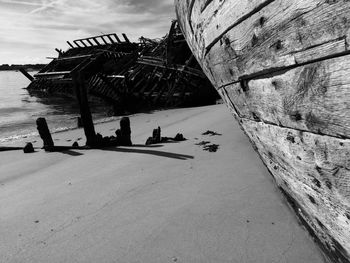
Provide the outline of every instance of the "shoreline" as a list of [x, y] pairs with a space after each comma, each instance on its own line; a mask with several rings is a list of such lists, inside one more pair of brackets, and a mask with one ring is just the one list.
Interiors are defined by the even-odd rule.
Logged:
[[[26, 140], [40, 138], [38, 133], [37, 131], [26, 134], [16, 135], [7, 136], [9, 137], [0, 138], [0, 144], [9, 144], [11, 145], [24, 142], [24, 141], [29, 142], [31, 142]], [[51, 134], [57, 134], [67, 132], [69, 131], [83, 129], [80, 127], [62, 127], [54, 129], [54, 130], [50, 129], [50, 123], [48, 123], [48, 124]], [[115, 116], [111, 117], [108, 117], [95, 120], [93, 124], [98, 125], [110, 122], [117, 121], [121, 118], [123, 118], [120, 116]], [[36, 127], [36, 124], [34, 122], [33, 127]]]
[[[139, 112], [130, 114], [126, 114], [118, 116], [114, 116], [98, 118], [93, 121], [95, 127], [103, 124], [115, 122], [119, 122], [121, 118], [126, 117], [132, 118], [141, 115], [146, 115], [164, 111], [194, 109], [199, 107], [181, 107], [177, 108], [162, 108], [149, 111]], [[21, 143], [23, 144], [39, 140], [41, 140], [37, 130], [28, 134], [14, 135], [2, 138], [0, 136], [0, 147], [13, 146], [13, 145], [20, 146], [19, 144]], [[60, 127], [52, 130], [50, 127], [50, 123], [48, 121], [48, 126], [52, 135], [78, 130], [83, 130], [83, 128], [78, 126], [72, 127]], [[79, 115], [78, 113], [76, 117], [72, 117], [69, 119], [76, 119]], [[33, 128], [36, 127], [36, 123], [33, 121]], [[213, 105], [202, 106], [202, 107], [213, 106]]]

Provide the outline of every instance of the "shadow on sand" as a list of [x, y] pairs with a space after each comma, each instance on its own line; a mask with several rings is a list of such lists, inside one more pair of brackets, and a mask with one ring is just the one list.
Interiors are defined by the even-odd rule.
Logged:
[[119, 152], [128, 153], [147, 154], [152, 155], [169, 158], [175, 159], [182, 160], [194, 159], [194, 156], [182, 154], [167, 152], [163, 151], [159, 151], [151, 149], [137, 149], [137, 147], [144, 148], [155, 148], [162, 147], [162, 145], [157, 146], [155, 145], [150, 146], [140, 145], [132, 145], [134, 146], [126, 147], [115, 147], [105, 148], [102, 150], [109, 151]]
[[66, 154], [72, 156], [80, 156], [85, 154], [71, 150], [66, 150], [61, 152], [62, 154]]
[[[152, 155], [169, 158], [175, 159], [182, 160], [194, 159], [194, 156], [176, 153], [162, 151], [154, 150], [156, 148], [160, 148], [164, 146], [162, 144], [156, 145], [148, 145], [134, 144], [134, 145], [126, 147], [127, 146], [109, 147], [102, 148], [99, 150], [105, 151], [109, 151], [126, 153], [147, 154]], [[57, 151], [63, 154], [64, 154], [72, 156], [78, 156], [85, 155], [81, 152], [77, 152], [72, 149], [68, 149], [66, 150]]]

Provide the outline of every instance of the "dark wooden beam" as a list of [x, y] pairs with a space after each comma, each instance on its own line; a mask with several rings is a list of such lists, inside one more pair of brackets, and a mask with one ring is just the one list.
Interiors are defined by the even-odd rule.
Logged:
[[75, 44], [77, 48], [81, 48], [81, 47], [78, 43], [74, 42], [74, 44]]
[[90, 39], [86, 39], [86, 40], [91, 46], [95, 46], [94, 45], [91, 41]]
[[40, 136], [43, 141], [43, 145], [45, 149], [45, 147], [50, 147], [54, 146], [54, 143], [45, 118], [38, 118], [36, 121], [38, 131]]
[[104, 36], [100, 36], [100, 37], [105, 44], [108, 45], [110, 44], [104, 39]]
[[74, 40], [73, 43], [79, 48], [83, 47], [81, 46], [80, 46], [78, 42], [76, 41], [78, 40]]
[[26, 77], [31, 81], [35, 80], [34, 79], [34, 77], [29, 74], [24, 68], [20, 68], [19, 71]]
[[112, 44], [115, 43], [116, 43], [114, 39], [113, 41], [113, 37], [112, 39], [111, 35], [107, 35], [107, 38], [110, 40]]
[[81, 71], [77, 71], [72, 74], [73, 79], [77, 98], [79, 104], [80, 112], [86, 138], [86, 145], [89, 146], [96, 146], [96, 135], [93, 122], [91, 113], [88, 102], [87, 89], [85, 83], [85, 79], [84, 75]]
[[130, 43], [130, 41], [125, 33], [122, 33], [123, 37], [127, 43]]
[[116, 39], [118, 43], [121, 43], [121, 41], [118, 36], [117, 34], [113, 34], [113, 35]]
[[90, 38], [99, 46], [102, 45], [97, 41], [96, 37], [92, 37], [94, 38]]
[[86, 47], [88, 47], [88, 45], [82, 40], [78, 41], [81, 43]]
[[75, 48], [68, 40], [67, 43], [71, 48]]

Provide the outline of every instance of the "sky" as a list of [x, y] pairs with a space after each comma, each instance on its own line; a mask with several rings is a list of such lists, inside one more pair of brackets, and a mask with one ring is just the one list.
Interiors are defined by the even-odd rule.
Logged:
[[57, 57], [56, 47], [63, 50], [68, 49], [67, 41], [103, 34], [114, 33], [126, 33], [130, 40], [137, 41], [139, 37], [156, 38], [162, 37], [169, 31], [171, 21], [176, 17], [172, 0], [53, 0], [0, 0], [0, 64], [15, 64], [46, 63], [50, 61], [45, 57]]

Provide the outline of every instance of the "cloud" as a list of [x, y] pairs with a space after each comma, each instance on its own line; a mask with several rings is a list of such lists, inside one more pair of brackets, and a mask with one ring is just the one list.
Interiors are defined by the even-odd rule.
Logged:
[[33, 14], [41, 12], [48, 10], [53, 9], [53, 10], [62, 6], [65, 4], [66, 0], [42, 0], [41, 4], [38, 6], [41, 6], [31, 11], [30, 13]]
[[173, 4], [173, 0], [103, 0], [105, 1], [87, 0], [72, 1], [66, 0], [46, 0], [20, 1], [0, 0], [0, 30], [1, 34], [0, 43], [0, 64], [5, 63], [30, 63], [31, 53], [33, 60], [38, 60], [38, 56], [42, 56], [42, 61], [46, 63], [45, 56], [52, 56], [54, 48], [67, 49], [66, 40], [72, 40], [87, 37], [104, 33], [126, 33], [132, 41], [136, 41], [141, 36], [153, 38], [164, 36], [168, 32], [171, 21], [175, 16]]
[[22, 1], [10, 0], [1, 0], [0, 3], [14, 5], [19, 4], [17, 5], [22, 5], [37, 6], [41, 6], [41, 3], [33, 1], [31, 2]]

